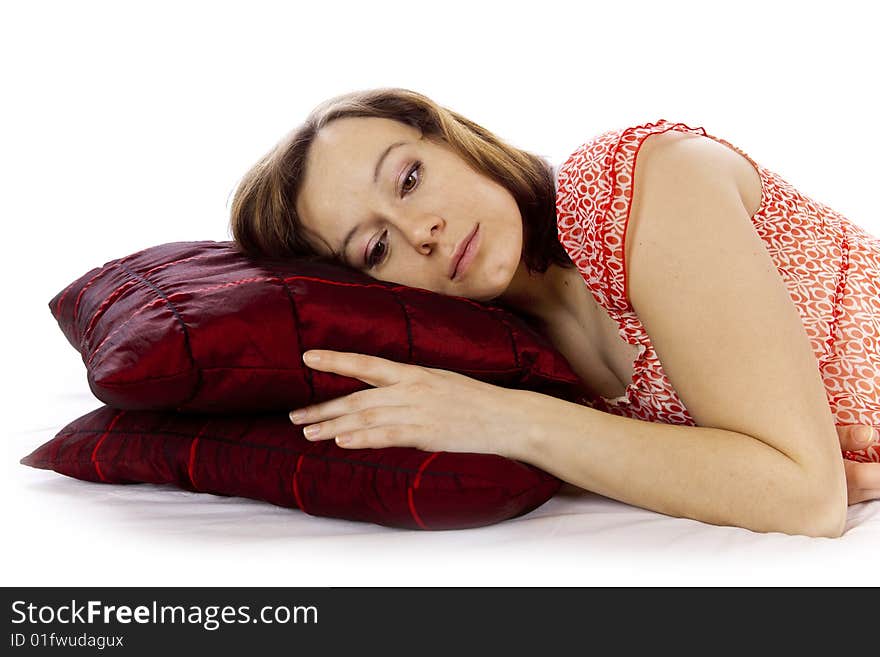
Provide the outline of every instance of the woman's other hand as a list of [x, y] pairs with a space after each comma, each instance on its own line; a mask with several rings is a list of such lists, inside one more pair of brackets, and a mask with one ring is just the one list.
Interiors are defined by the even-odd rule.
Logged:
[[[870, 462], [859, 462], [844, 458], [844, 466], [846, 475], [848, 492], [848, 504], [853, 505], [861, 502], [880, 498], [880, 463]], [[851, 425], [847, 426], [837, 425], [837, 430], [842, 450], [859, 451], [877, 444], [878, 431], [869, 425]]]

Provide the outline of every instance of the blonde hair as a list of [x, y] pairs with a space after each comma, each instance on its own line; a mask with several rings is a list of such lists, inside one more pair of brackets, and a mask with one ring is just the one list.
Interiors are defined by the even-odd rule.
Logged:
[[550, 165], [542, 158], [509, 145], [478, 124], [416, 92], [401, 88], [380, 88], [350, 92], [326, 100], [313, 109], [302, 125], [287, 134], [244, 175], [236, 189], [232, 203], [230, 222], [231, 232], [238, 247], [246, 255], [264, 258], [308, 257], [322, 259], [308, 241], [295, 209], [296, 201], [304, 177], [307, 154], [318, 132], [331, 121], [345, 117], [375, 117], [392, 119], [419, 129], [424, 137], [448, 144], [469, 165], [506, 188], [515, 199], [523, 219], [523, 260], [530, 271], [544, 272], [551, 262], [567, 268], [574, 265], [557, 239], [554, 178]]

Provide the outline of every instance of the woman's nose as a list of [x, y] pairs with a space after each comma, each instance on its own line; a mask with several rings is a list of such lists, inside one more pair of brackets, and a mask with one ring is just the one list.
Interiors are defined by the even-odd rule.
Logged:
[[420, 251], [425, 252], [436, 250], [442, 237], [444, 223], [442, 219], [436, 217], [424, 223], [417, 229], [417, 233], [413, 236], [415, 245]]

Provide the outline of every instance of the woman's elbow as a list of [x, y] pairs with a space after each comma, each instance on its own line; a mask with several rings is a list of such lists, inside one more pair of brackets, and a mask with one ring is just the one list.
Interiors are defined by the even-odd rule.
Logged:
[[840, 538], [844, 532], [846, 520], [846, 516], [839, 513], [839, 511], [829, 510], [827, 506], [810, 505], [801, 500], [800, 506], [787, 512], [774, 528], [768, 531], [798, 536], [804, 536], [818, 538]]
[[803, 519], [803, 534], [814, 537], [840, 538], [845, 530], [847, 518], [848, 502], [846, 479], [841, 463], [839, 477], [835, 474], [822, 483], [814, 486], [813, 503], [804, 505], [809, 511]]
[[845, 530], [847, 516], [846, 513], [825, 513], [817, 512], [814, 516], [804, 523], [803, 530], [797, 533], [812, 537], [838, 538], [842, 536]]

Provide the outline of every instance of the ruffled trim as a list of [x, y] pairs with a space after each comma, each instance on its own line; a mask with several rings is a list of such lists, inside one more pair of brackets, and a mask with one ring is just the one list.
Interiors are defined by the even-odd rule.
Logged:
[[830, 359], [834, 353], [834, 347], [841, 313], [842, 301], [847, 284], [849, 265], [849, 234], [845, 227], [841, 225], [843, 236], [840, 247], [842, 254], [842, 261], [841, 268], [838, 273], [837, 283], [833, 302], [832, 319], [830, 325], [823, 361]]
[[631, 383], [625, 389], [624, 394], [616, 398], [610, 399], [600, 396], [600, 399], [609, 406], [616, 407], [626, 405], [631, 405], [637, 391], [641, 390], [645, 374], [650, 364], [648, 360], [645, 356], [647, 352], [647, 345], [640, 343], [630, 343], [626, 341], [630, 344], [635, 344], [640, 349], [633, 361], [633, 375]]
[[[605, 264], [603, 275], [603, 283], [606, 296], [618, 311], [631, 309], [627, 299], [628, 280], [625, 259], [625, 247], [632, 205], [634, 173], [641, 145], [647, 137], [678, 129], [710, 137], [703, 127], [693, 128], [683, 123], [673, 123], [661, 118], [656, 122], [627, 128], [621, 132], [611, 156], [611, 169], [609, 176], [611, 191], [605, 206], [599, 216], [597, 230], [604, 249], [611, 250], [608, 239], [609, 224], [614, 205], [622, 201], [625, 205], [623, 227], [621, 232], [619, 252], [614, 254], [619, 263], [622, 280], [622, 295], [615, 295], [612, 282], [612, 268]], [[626, 137], [632, 134], [641, 135], [634, 145], [630, 142], [625, 142]], [[626, 175], [627, 183], [620, 182], [622, 174]]]

